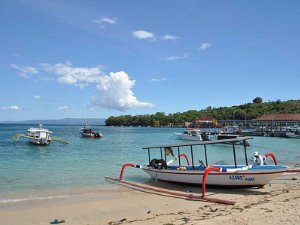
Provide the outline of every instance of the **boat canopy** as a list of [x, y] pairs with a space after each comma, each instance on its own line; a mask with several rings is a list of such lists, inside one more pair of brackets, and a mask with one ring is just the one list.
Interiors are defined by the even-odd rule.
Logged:
[[143, 147], [143, 149], [159, 148], [174, 147], [194, 146], [201, 145], [219, 144], [222, 143], [232, 143], [234, 146], [234, 144], [239, 142], [243, 142], [250, 139], [254, 139], [251, 137], [236, 137], [238, 138], [233, 138], [221, 140], [204, 141], [200, 141], [186, 142], [182, 144], [167, 144], [163, 145], [151, 146]]
[[39, 128], [30, 128], [29, 127], [28, 132], [33, 133], [39, 133], [37, 132], [44, 133], [48, 133], [50, 134], [54, 133], [48, 130], [49, 129]]
[[[207, 145], [218, 144], [223, 143], [232, 144], [234, 163], [235, 168], [237, 168], [236, 151], [235, 144], [243, 142], [244, 151], [244, 155], [246, 164], [248, 167], [247, 151], [246, 153], [247, 147], [246, 141], [250, 139], [254, 139], [251, 137], [238, 137], [236, 138], [219, 140], [207, 141], [197, 141], [180, 144], [169, 144], [153, 146], [144, 147], [143, 149], [147, 149], [148, 151], [148, 155], [149, 165], [151, 160], [150, 151], [152, 149], [160, 149], [161, 159], [163, 159], [163, 148], [164, 150], [164, 159], [166, 162], [167, 153], [166, 149], [173, 148], [177, 148], [178, 156], [180, 155], [180, 147], [190, 147], [191, 154], [192, 160], [192, 166], [194, 169], [194, 151], [193, 146], [204, 146], [205, 162], [206, 166], [208, 166], [207, 148], [206, 147]], [[180, 157], [179, 158], [179, 166], [181, 166]]]

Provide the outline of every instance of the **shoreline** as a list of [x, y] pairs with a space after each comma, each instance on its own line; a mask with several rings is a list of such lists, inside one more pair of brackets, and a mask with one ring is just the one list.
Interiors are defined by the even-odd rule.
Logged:
[[70, 188], [64, 187], [64, 189], [50, 189], [37, 192], [33, 191], [18, 192], [10, 193], [9, 194], [5, 196], [1, 196], [0, 203], [0, 207], [6, 204], [13, 203], [18, 203], [34, 201], [42, 201], [69, 198], [84, 196], [85, 196], [102, 193], [111, 192], [118, 188], [117, 187], [117, 186], [113, 184], [106, 183], [106, 184], [99, 185], [91, 187], [76, 187]]
[[[0, 204], [0, 220], [5, 224], [27, 225], [32, 224], [47, 224], [56, 219], [61, 220], [65, 220], [65, 224], [79, 225], [84, 224], [125, 224], [129, 223], [134, 225], [141, 224], [212, 224], [221, 223], [230, 225], [235, 224], [260, 224], [263, 220], [265, 224], [274, 224], [274, 222], [282, 222], [285, 224], [296, 224], [300, 219], [300, 215], [297, 210], [300, 206], [300, 173], [290, 173], [280, 177], [261, 189], [254, 188], [248, 189], [229, 189], [225, 190], [208, 188], [207, 196], [235, 201], [235, 206], [230, 206], [198, 201], [191, 201], [146, 193], [127, 188], [116, 184], [114, 189], [107, 189], [99, 192], [57, 199], [51, 199], [33, 200]], [[201, 192], [201, 187], [187, 187], [193, 192]]]
[[[37, 201], [42, 200], [60, 199], [69, 198], [102, 193], [105, 192], [110, 192], [113, 190], [117, 189], [118, 185], [115, 185], [115, 182], [105, 179], [103, 184], [100, 184], [92, 186], [67, 187], [65, 187], [60, 189], [56, 189], [36, 190], [13, 191], [8, 193], [2, 192], [0, 196], [0, 207], [5, 204], [17, 202]], [[295, 167], [295, 165], [288, 165], [291, 171], [283, 173], [283, 176], [292, 175], [296, 172], [300, 173], [300, 167]], [[139, 180], [134, 182], [140, 182], [144, 184], [155, 184], [155, 181], [151, 180], [150, 178], [145, 176]], [[199, 189], [201, 192], [201, 188], [199, 185]]]

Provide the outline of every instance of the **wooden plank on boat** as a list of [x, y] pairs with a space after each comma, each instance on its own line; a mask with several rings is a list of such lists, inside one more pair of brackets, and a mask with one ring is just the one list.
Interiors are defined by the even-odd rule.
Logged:
[[205, 141], [200, 141], [188, 142], [181, 144], [167, 144], [163, 145], [151, 146], [143, 147], [143, 149], [157, 148], [174, 147], [194, 146], [199, 145], [208, 145], [212, 144], [229, 143], [235, 143], [245, 141], [250, 139], [254, 139], [251, 137], [240, 137], [236, 138], [226, 139], [221, 140]]
[[221, 199], [204, 197], [204, 198], [199, 194], [195, 194], [178, 191], [165, 189], [165, 188], [154, 187], [149, 185], [126, 181], [120, 181], [119, 179], [105, 176], [105, 178], [113, 181], [118, 182], [123, 186], [135, 189], [144, 192], [151, 193], [164, 196], [177, 198], [195, 201], [200, 201], [216, 203], [224, 204], [229, 205], [234, 205], [235, 203], [234, 201], [226, 200]]

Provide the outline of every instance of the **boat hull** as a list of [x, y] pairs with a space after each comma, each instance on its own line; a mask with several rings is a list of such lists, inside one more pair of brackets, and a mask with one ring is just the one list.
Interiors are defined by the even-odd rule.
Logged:
[[[269, 170], [271, 169], [255, 171], [251, 170], [241, 170], [234, 172], [218, 172], [212, 171], [207, 177], [206, 184], [214, 186], [247, 187], [252, 187], [265, 185], [285, 172], [287, 168], [281, 168], [283, 169]], [[176, 170], [160, 169], [156, 169], [146, 166], [141, 169], [153, 178], [164, 181], [181, 183], [190, 184], [201, 185], [203, 177], [205, 170]]]
[[179, 133], [175, 133], [176, 137], [181, 140], [189, 140], [196, 141], [200, 141], [202, 140], [200, 136], [193, 136]]
[[50, 144], [51, 140], [47, 140], [37, 139], [31, 139], [33, 138], [29, 139], [29, 142], [33, 144], [40, 145], [46, 145]]
[[102, 135], [100, 134], [96, 135], [96, 134], [87, 133], [83, 133], [81, 134], [83, 138], [87, 138], [96, 139], [102, 138]]
[[197, 141], [201, 141], [201, 137], [192, 136], [186, 135], [176, 134], [178, 139], [182, 140]]
[[300, 138], [300, 135], [295, 133], [296, 132], [286, 132], [286, 137], [291, 138]]

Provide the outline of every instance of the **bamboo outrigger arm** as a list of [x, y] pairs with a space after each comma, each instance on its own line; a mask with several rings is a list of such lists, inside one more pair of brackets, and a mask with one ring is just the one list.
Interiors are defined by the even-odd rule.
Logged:
[[18, 133], [19, 134], [15, 134], [12, 138], [14, 141], [18, 141], [19, 139], [19, 138], [23, 137], [27, 138], [32, 139], [32, 137], [28, 136], [27, 135]]
[[58, 137], [52, 137], [52, 139], [51, 137], [52, 141], [60, 142], [61, 143], [68, 144], [70, 143], [66, 140]]
[[[19, 134], [16, 134], [11, 138], [15, 141], [20, 141], [18, 140], [22, 137], [30, 139], [36, 139], [36, 138], [23, 134], [17, 133]], [[51, 137], [51, 140], [54, 141], [66, 144], [70, 144], [69, 143], [67, 140], [57, 137]]]
[[112, 181], [119, 182], [119, 184], [129, 188], [133, 188], [133, 189], [148, 193], [156, 194], [158, 195], [177, 198], [184, 199], [192, 201], [200, 201], [216, 203], [229, 205], [233, 205], [236, 203], [233, 201], [227, 200], [200, 196], [200, 195], [188, 193], [180, 191], [171, 190], [163, 188], [161, 188], [139, 183], [126, 181], [106, 176], [105, 178]]

